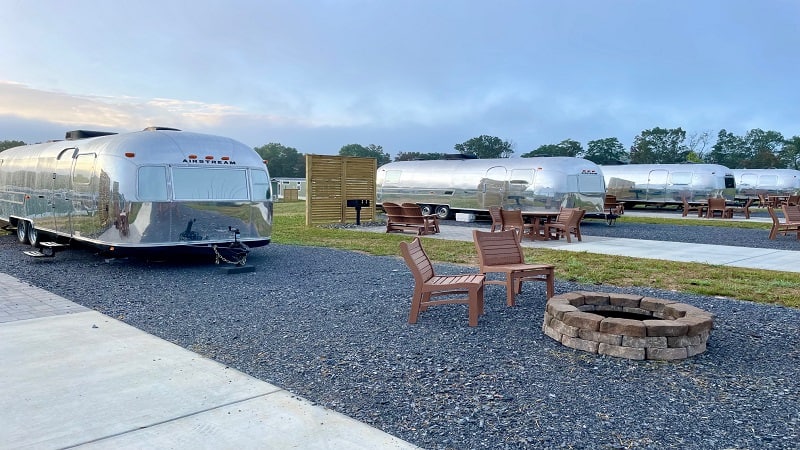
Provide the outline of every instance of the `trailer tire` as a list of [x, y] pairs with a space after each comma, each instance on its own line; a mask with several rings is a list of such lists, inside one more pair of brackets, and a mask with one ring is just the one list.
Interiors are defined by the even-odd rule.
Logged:
[[435, 213], [440, 219], [444, 220], [449, 218], [451, 211], [449, 207], [445, 205], [436, 206]]
[[17, 223], [17, 238], [20, 243], [25, 244], [29, 243], [29, 235], [28, 226], [29, 228], [28, 222], [20, 219]]
[[434, 210], [432, 205], [420, 205], [421, 214], [424, 215], [429, 215], [433, 214], [433, 210]]
[[31, 222], [28, 225], [28, 240], [31, 246], [35, 247], [39, 244], [40, 240], [40, 233]]

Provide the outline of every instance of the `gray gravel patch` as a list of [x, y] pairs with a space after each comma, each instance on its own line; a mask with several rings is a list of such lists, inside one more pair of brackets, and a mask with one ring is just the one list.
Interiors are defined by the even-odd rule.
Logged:
[[[581, 285], [557, 280], [556, 293], [585, 289], [633, 293], [670, 299], [704, 308], [717, 316], [706, 353], [678, 362], [635, 361], [585, 353], [561, 346], [540, 331], [545, 299], [542, 283], [527, 283], [516, 308], [506, 308], [504, 289], [491, 285], [486, 288], [486, 314], [475, 329], [468, 327], [465, 305], [440, 306], [424, 312], [415, 326], [407, 323], [412, 277], [400, 257], [379, 257], [331, 249], [273, 244], [253, 251], [247, 260], [257, 271], [230, 275], [209, 262], [175, 260], [158, 262], [135, 259], [108, 261], [88, 250], [74, 249], [47, 260], [28, 260], [12, 235], [0, 238], [4, 272], [278, 386], [420, 446], [432, 449], [603, 448], [694, 449], [719, 448], [796, 448], [800, 437], [800, 394], [796, 388], [800, 364], [800, 310], [654, 289]], [[474, 272], [474, 267], [437, 264], [440, 273]]]

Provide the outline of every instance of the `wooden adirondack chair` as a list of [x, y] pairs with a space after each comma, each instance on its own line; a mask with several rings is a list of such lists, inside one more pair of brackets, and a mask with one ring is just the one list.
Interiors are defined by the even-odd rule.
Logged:
[[509, 210], [501, 209], [500, 211], [503, 225], [502, 230], [516, 230], [518, 238], [520, 241], [523, 236], [533, 237], [533, 232], [534, 228], [533, 224], [525, 223], [524, 218], [520, 210]]
[[494, 232], [495, 231], [503, 231], [503, 223], [501, 211], [501, 206], [490, 206], [489, 211], [492, 221], [492, 223], [490, 231]]
[[554, 266], [546, 264], [529, 264], [525, 262], [522, 248], [516, 236], [516, 230], [509, 230], [498, 232], [492, 232], [473, 230], [473, 238], [478, 254], [480, 272], [484, 274], [497, 273], [504, 275], [504, 280], [486, 280], [484, 284], [500, 284], [506, 286], [507, 294], [507, 305], [511, 307], [515, 305], [515, 297], [522, 290], [522, 281], [542, 281], [546, 283], [546, 298], [548, 299], [554, 295]]
[[606, 194], [604, 201], [604, 210], [605, 210], [612, 214], [620, 215], [624, 215], [624, 207], [623, 203], [618, 202], [616, 195]]
[[554, 222], [545, 224], [544, 227], [545, 236], [549, 236], [554, 239], [558, 239], [563, 236], [566, 237], [567, 242], [571, 244], [571, 235], [575, 235], [579, 242], [582, 240], [580, 232], [580, 223], [586, 211], [578, 208], [562, 208], [558, 216]]
[[800, 240], [800, 223], [781, 222], [772, 206], [768, 206], [767, 209], [772, 221], [772, 227], [769, 236], [770, 241], [776, 239], [777, 235], [780, 234], [786, 235], [790, 233], [795, 233]]
[[706, 217], [709, 218], [715, 218], [718, 212], [720, 218], [731, 218], [733, 213], [732, 209], [726, 205], [726, 198], [708, 198], [708, 209]]
[[411, 231], [421, 235], [437, 233], [440, 231], [438, 217], [434, 215], [423, 215], [419, 206], [412, 203], [404, 203], [400, 205], [384, 202], [383, 207], [387, 215], [387, 227], [386, 232], [401, 231], [399, 232]]
[[682, 199], [683, 206], [682, 212], [682, 216], [685, 217], [687, 216], [689, 212], [696, 211], [698, 212], [698, 217], [702, 217], [707, 212], [708, 206], [707, 204], [697, 203], [689, 203], [685, 196], [683, 196]]
[[800, 225], [800, 206], [794, 206], [786, 204], [781, 206], [787, 223], [793, 224]]
[[730, 207], [729, 208], [731, 212], [731, 218], [733, 214], [742, 212], [746, 219], [750, 219], [750, 208], [755, 199], [751, 198], [748, 198], [742, 206], [738, 206]]
[[[478, 317], [484, 313], [484, 274], [446, 275], [436, 275], [430, 260], [422, 247], [420, 240], [417, 236], [411, 243], [404, 242], [400, 243], [401, 252], [407, 265], [413, 274], [415, 282], [409, 317], [409, 323], [413, 324], [417, 322], [419, 314], [431, 306], [446, 304], [468, 304], [469, 326], [478, 326]], [[447, 298], [437, 299], [432, 298], [444, 296]], [[452, 297], [456, 295], [467, 295], [463, 297]]]

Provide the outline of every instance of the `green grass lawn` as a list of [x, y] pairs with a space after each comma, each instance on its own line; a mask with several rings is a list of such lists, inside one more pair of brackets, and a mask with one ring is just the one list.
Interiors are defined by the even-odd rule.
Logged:
[[[529, 262], [555, 264], [557, 279], [590, 284], [600, 284], [616, 286], [643, 286], [711, 296], [720, 296], [750, 301], [800, 307], [800, 274], [695, 263], [687, 263], [543, 249], [525, 248], [526, 258]], [[301, 202], [275, 203], [275, 215], [272, 239], [274, 243], [324, 247], [358, 251], [376, 255], [399, 255], [399, 242], [412, 240], [411, 235], [374, 233], [344, 229], [305, 226], [305, 203]], [[435, 261], [478, 266], [473, 242], [449, 241], [423, 238], [426, 253]], [[709, 225], [709, 221], [664, 218], [624, 217], [626, 223], [652, 223], [682, 225]], [[771, 225], [764, 223], [733, 221], [718, 221], [713, 226], [734, 226], [769, 229]]]

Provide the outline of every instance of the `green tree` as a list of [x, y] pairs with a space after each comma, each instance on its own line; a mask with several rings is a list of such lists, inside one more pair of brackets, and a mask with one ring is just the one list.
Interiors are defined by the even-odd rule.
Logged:
[[795, 136], [785, 141], [779, 153], [782, 165], [784, 167], [796, 170], [800, 170], [800, 136]]
[[697, 163], [702, 162], [705, 158], [711, 135], [710, 131], [705, 131], [701, 132], [694, 132], [687, 135], [686, 142], [689, 152], [687, 156], [687, 161]]
[[627, 162], [630, 158], [628, 153], [618, 139], [614, 137], [589, 141], [587, 144], [587, 151], [580, 156], [597, 164], [606, 165], [617, 164], [621, 162]]
[[410, 152], [399, 152], [393, 161], [401, 161], [424, 160], [437, 160], [444, 159], [445, 154], [441, 153], [432, 153]]
[[275, 177], [296, 178], [303, 178], [306, 176], [305, 171], [305, 157], [294, 148], [285, 146], [278, 143], [268, 143], [270, 144], [255, 148], [256, 152], [266, 161], [271, 176]]
[[745, 143], [743, 138], [728, 132], [723, 128], [718, 134], [716, 143], [712, 147], [711, 151], [706, 156], [705, 161], [709, 163], [720, 164], [730, 168], [743, 168], [741, 162], [750, 158], [751, 156]]
[[783, 168], [780, 158], [774, 153], [766, 149], [761, 149], [750, 159], [745, 161], [746, 168]]
[[700, 155], [693, 151], [689, 151], [686, 156], [686, 162], [693, 163], [700, 163], [704, 162], [704, 160]]
[[365, 157], [370, 158], [376, 158], [378, 166], [391, 162], [391, 158], [389, 154], [383, 151], [382, 147], [374, 144], [370, 144], [366, 147], [358, 144], [349, 144], [342, 147], [339, 152], [339, 156]]
[[756, 129], [752, 129], [744, 136], [744, 143], [748, 150], [749, 157], [743, 162], [745, 168], [781, 168], [781, 162], [778, 156], [785, 141], [781, 133], [776, 131]]
[[504, 141], [497, 137], [483, 135], [473, 138], [460, 144], [455, 144], [454, 149], [460, 153], [466, 155], [473, 155], [480, 159], [497, 158], [507, 158], [514, 152], [513, 145], [509, 141]]
[[680, 128], [672, 129], [664, 129], [656, 127], [652, 129], [643, 131], [635, 139], [630, 151], [630, 155], [631, 163], [643, 164], [650, 163], [680, 163], [685, 161], [689, 150], [684, 143], [686, 136], [686, 132]]
[[12, 140], [2, 140], [4, 141], [0, 141], [0, 151], [3, 151], [10, 148], [26, 145], [26, 143], [22, 141]]
[[521, 155], [521, 157], [552, 156], [563, 156], [574, 157], [584, 152], [582, 145], [577, 141], [570, 139], [566, 139], [557, 144], [545, 144], [532, 151]]

